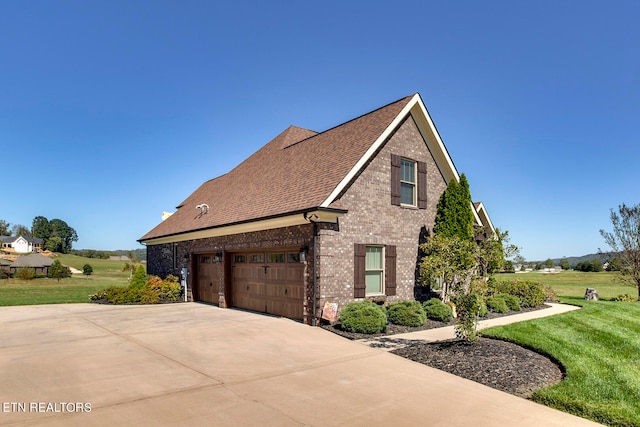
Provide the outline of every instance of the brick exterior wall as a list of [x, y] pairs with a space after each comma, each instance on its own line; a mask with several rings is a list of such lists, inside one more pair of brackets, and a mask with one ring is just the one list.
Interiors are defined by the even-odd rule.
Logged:
[[[354, 243], [377, 245], [395, 245], [397, 252], [396, 275], [396, 295], [383, 298], [386, 302], [413, 299], [417, 277], [418, 246], [426, 231], [432, 232], [439, 197], [446, 188], [446, 183], [420, 133], [413, 119], [409, 117], [391, 137], [375, 157], [341, 197], [341, 204], [349, 212], [339, 220], [339, 231], [328, 229], [320, 231], [319, 246], [319, 271], [320, 307], [325, 301], [338, 302], [339, 310], [354, 299], [353, 279], [354, 275]], [[421, 209], [391, 205], [391, 153], [413, 160], [427, 162], [427, 209]]]
[[[396, 246], [396, 295], [383, 298], [386, 302], [413, 299], [417, 280], [418, 246], [427, 231], [432, 231], [439, 197], [446, 187], [446, 183], [438, 168], [413, 119], [409, 117], [388, 140], [373, 159], [340, 197], [340, 204], [349, 212], [340, 218], [338, 224], [318, 224], [317, 255], [317, 280], [318, 290], [316, 312], [318, 317], [326, 301], [339, 303], [339, 310], [354, 299], [354, 244], [391, 245]], [[238, 251], [284, 247], [309, 247], [309, 252], [306, 263], [304, 309], [304, 323], [311, 323], [313, 298], [313, 225], [299, 226], [158, 245], [149, 245], [147, 249], [148, 273], [163, 276], [170, 274], [179, 275], [181, 267], [187, 267], [190, 273], [188, 281], [189, 294], [191, 298], [197, 254], [223, 252], [225, 258], [216, 271], [220, 307], [226, 306], [225, 295], [225, 263], [230, 263], [229, 254]], [[391, 205], [391, 154], [417, 161], [425, 162], [427, 166], [427, 209], [422, 209]], [[177, 246], [177, 265], [174, 265], [174, 245]]]

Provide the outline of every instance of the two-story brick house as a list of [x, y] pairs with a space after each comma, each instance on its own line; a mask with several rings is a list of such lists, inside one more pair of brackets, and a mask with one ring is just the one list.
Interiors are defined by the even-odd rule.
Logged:
[[[419, 245], [433, 228], [438, 200], [450, 179], [459, 179], [458, 173], [419, 95], [414, 94], [321, 133], [291, 126], [228, 173], [204, 183], [177, 207], [177, 211], [140, 239], [147, 247], [148, 273], [157, 275], [178, 274], [182, 267], [188, 268], [188, 296], [193, 300], [269, 313], [315, 323], [325, 302], [336, 302], [341, 309], [347, 302], [368, 298], [387, 302], [414, 298], [419, 257]], [[478, 204], [474, 211], [478, 225], [493, 228], [483, 206]]]

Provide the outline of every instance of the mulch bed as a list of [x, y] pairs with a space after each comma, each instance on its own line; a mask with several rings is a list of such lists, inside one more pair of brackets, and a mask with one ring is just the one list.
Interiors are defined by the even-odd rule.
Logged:
[[[475, 345], [459, 340], [451, 340], [429, 343], [406, 340], [408, 346], [391, 351], [397, 355], [506, 392], [529, 399], [535, 390], [558, 383], [564, 376], [562, 369], [558, 364], [546, 356], [512, 343], [481, 337]], [[323, 328], [352, 340], [391, 336], [397, 334], [454, 325], [454, 321], [447, 323], [428, 320], [426, 325], [419, 327], [407, 327], [389, 324], [386, 332], [382, 334], [357, 334], [342, 330], [339, 325], [322, 325]], [[491, 313], [482, 320], [547, 308], [547, 305], [517, 312], [510, 312], [502, 314]]]

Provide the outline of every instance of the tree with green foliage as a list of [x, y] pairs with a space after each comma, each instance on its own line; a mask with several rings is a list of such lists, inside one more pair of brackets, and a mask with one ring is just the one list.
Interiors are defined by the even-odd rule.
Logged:
[[32, 236], [37, 238], [41, 238], [45, 241], [50, 238], [51, 234], [51, 227], [46, 217], [40, 216], [36, 216], [32, 222], [32, 229], [31, 227]]
[[32, 234], [29, 228], [23, 225], [19, 224], [14, 224], [11, 228], [11, 235], [16, 237], [20, 236], [25, 237], [31, 237]]
[[54, 252], [67, 253], [71, 251], [73, 242], [77, 242], [78, 238], [76, 231], [64, 221], [60, 219], [53, 219], [49, 222], [46, 217], [38, 216], [33, 219], [31, 230], [33, 237], [42, 238], [44, 242], [43, 247], [47, 250]]
[[9, 236], [10, 234], [10, 223], [7, 222], [3, 220], [0, 220], [0, 236]]
[[638, 291], [638, 300], [640, 303], [640, 205], [628, 206], [624, 204], [619, 206], [617, 213], [611, 208], [610, 218], [613, 228], [612, 233], [601, 229], [600, 232], [607, 244], [612, 248], [614, 252], [618, 252], [622, 262], [622, 266], [619, 275], [620, 279], [637, 287]]
[[475, 235], [474, 230], [474, 217], [472, 209], [472, 201], [468, 182], [466, 176], [462, 173], [459, 183], [456, 179], [452, 179], [448, 184], [446, 189], [439, 198], [434, 227], [434, 231], [435, 235], [456, 236], [463, 240], [473, 240]]
[[87, 280], [90, 274], [91, 275], [93, 273], [93, 269], [91, 265], [89, 264], [84, 264], [83, 268], [82, 269], [83, 274], [87, 276]]
[[621, 271], [623, 267], [623, 262], [621, 261], [623, 260], [618, 257], [614, 257], [614, 258], [610, 260], [607, 266], [606, 271], [613, 272], [617, 272]]
[[553, 261], [549, 258], [544, 262], [544, 266], [547, 268], [553, 268], [555, 265]]
[[568, 270], [570, 269], [570, 265], [568, 260], [565, 258], [563, 258], [560, 262], [560, 267], [564, 270]]
[[71, 274], [69, 268], [62, 265], [59, 260], [54, 260], [52, 264], [49, 268], [48, 277], [52, 278], [56, 278], [59, 283], [60, 279], [70, 277]]

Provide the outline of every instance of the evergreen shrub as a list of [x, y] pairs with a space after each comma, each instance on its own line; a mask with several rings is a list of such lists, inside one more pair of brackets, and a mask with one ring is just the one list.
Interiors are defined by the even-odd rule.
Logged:
[[387, 317], [383, 309], [376, 304], [369, 301], [363, 301], [359, 302], [354, 302], [350, 303], [340, 311], [339, 319], [343, 330], [356, 333], [374, 334], [384, 332], [387, 325]]
[[387, 308], [387, 314], [390, 321], [395, 324], [405, 326], [423, 326], [426, 322], [426, 313], [420, 302], [416, 301], [400, 301], [390, 304]]
[[423, 307], [426, 313], [426, 316], [428, 319], [442, 322], [449, 322], [452, 318], [452, 310], [450, 306], [443, 303], [439, 298], [433, 298], [423, 303]]

